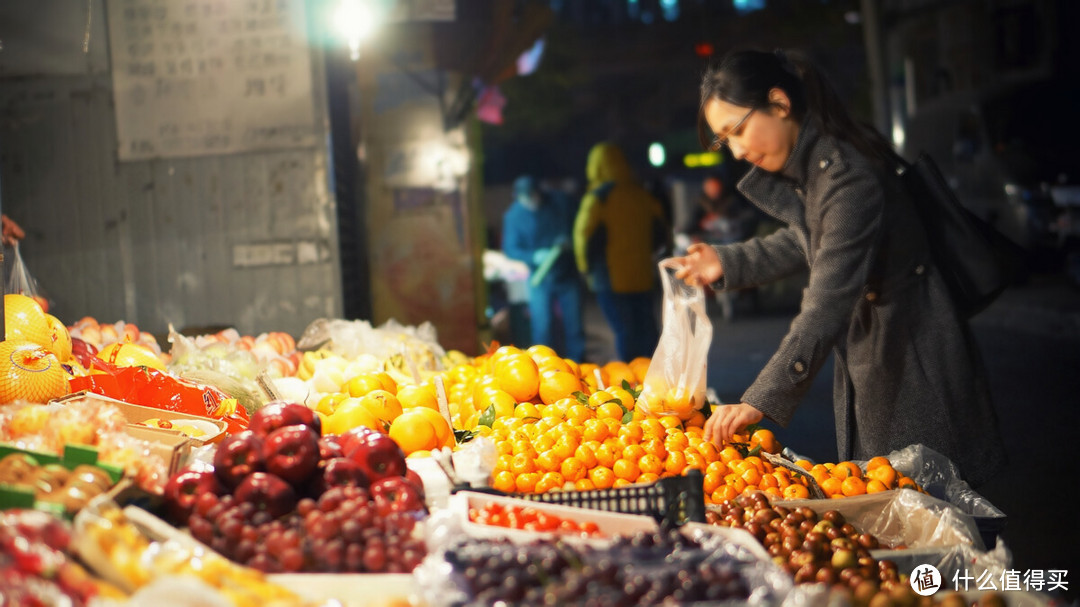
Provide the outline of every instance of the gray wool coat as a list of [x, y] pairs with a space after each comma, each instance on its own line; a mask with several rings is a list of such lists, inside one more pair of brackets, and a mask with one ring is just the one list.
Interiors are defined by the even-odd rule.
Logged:
[[770, 235], [716, 248], [725, 274], [713, 287], [732, 290], [765, 284], [809, 267], [809, 283], [803, 294], [800, 308], [779, 348], [741, 399], [775, 422], [785, 426], [831, 352], [835, 355], [834, 410], [840, 459], [869, 459], [919, 442], [949, 457], [973, 487], [985, 482], [1005, 464], [1005, 455], [979, 352], [966, 321], [958, 313], [929, 255], [925, 233], [897, 175], [879, 168], [848, 144], [823, 134], [807, 119], [786, 165], [779, 174], [753, 168], [737, 186], [758, 207], [787, 226]]

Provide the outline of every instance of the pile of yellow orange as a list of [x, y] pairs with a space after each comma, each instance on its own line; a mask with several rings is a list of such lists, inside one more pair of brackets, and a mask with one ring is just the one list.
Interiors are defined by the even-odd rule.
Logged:
[[434, 386], [426, 384], [400, 385], [386, 372], [370, 372], [353, 377], [346, 385], [347, 392], [327, 394], [316, 405], [316, 412], [321, 418], [323, 432], [327, 434], [341, 434], [353, 428], [363, 426], [389, 434], [406, 454], [418, 454], [454, 444], [453, 429], [440, 412]]
[[[399, 384], [385, 372], [366, 373], [348, 380], [344, 392], [324, 396], [317, 406], [326, 433], [339, 434], [359, 425], [389, 433], [408, 455], [423, 456], [433, 449], [454, 445], [454, 427], [492, 438], [498, 454], [491, 486], [506, 492], [541, 493], [557, 489], [590, 490], [653, 482], [695, 468], [703, 472], [706, 503], [720, 503], [746, 492], [761, 491], [777, 499], [810, 498], [806, 477], [768, 462], [759, 452], [779, 453], [781, 446], [770, 429], [758, 429], [748, 435], [737, 435], [721, 449], [703, 438], [704, 414], [698, 410], [680, 411], [680, 415], [648, 416], [634, 402], [651, 360], [643, 357], [629, 362], [613, 361], [601, 366], [561, 358], [548, 346], [534, 346], [526, 350], [504, 345], [440, 374], [452, 426], [440, 415], [434, 378], [422, 384]], [[871, 459], [865, 473], [852, 462], [813, 464], [804, 460], [795, 462], [817, 481], [829, 497], [843, 497], [903, 487], [918, 488], [913, 481], [894, 470], [885, 457]], [[656, 407], [672, 410], [670, 403], [658, 402]]]

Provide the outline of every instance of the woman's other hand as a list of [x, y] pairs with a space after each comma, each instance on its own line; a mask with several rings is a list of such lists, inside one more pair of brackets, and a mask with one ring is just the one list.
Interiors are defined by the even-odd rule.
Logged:
[[712, 246], [704, 243], [696, 243], [689, 246], [685, 256], [673, 258], [681, 267], [674, 273], [676, 278], [692, 286], [703, 286], [714, 283], [723, 276], [723, 271], [718, 254]]
[[741, 403], [734, 405], [720, 405], [716, 407], [706, 422], [704, 428], [704, 438], [719, 446], [730, 440], [735, 433], [749, 425], [757, 423], [763, 419], [763, 414], [752, 406], [746, 403]]

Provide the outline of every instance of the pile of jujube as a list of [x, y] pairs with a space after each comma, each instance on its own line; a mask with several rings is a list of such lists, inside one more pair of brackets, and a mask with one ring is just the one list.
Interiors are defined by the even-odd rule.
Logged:
[[177, 525], [187, 525], [192, 536], [233, 560], [266, 572], [410, 572], [425, 555], [424, 543], [413, 532], [417, 521], [425, 512], [421, 479], [406, 468], [404, 452], [387, 435], [361, 427], [340, 435], [321, 436], [320, 418], [304, 405], [274, 401], [253, 414], [248, 430], [224, 438], [215, 453], [213, 470], [183, 470], [171, 478], [165, 489], [166, 516]]

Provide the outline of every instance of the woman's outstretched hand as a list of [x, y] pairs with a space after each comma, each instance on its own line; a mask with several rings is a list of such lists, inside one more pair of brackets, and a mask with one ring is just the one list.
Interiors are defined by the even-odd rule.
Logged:
[[724, 275], [719, 256], [712, 246], [702, 243], [695, 243], [688, 247], [686, 256], [672, 258], [681, 266], [675, 273], [676, 278], [692, 286], [703, 286], [714, 283]]
[[704, 438], [719, 446], [730, 440], [735, 433], [749, 425], [757, 423], [763, 419], [763, 414], [752, 406], [746, 403], [731, 405], [721, 405], [716, 408], [706, 422], [704, 428]]

